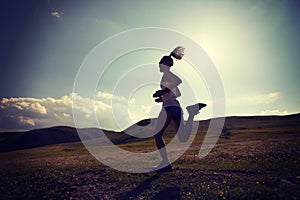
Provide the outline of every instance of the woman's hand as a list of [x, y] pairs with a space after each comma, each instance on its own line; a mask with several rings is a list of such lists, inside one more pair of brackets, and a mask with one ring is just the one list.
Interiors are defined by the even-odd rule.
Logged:
[[170, 93], [170, 89], [168, 88], [164, 88], [166, 89], [156, 91], [153, 95], [154, 98], [163, 96], [164, 95], [168, 93], [169, 91]]

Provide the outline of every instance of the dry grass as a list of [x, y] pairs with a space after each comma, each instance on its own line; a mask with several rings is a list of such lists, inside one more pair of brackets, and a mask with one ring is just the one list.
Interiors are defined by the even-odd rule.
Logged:
[[[269, 123], [264, 122], [257, 127], [248, 127], [243, 129], [226, 124], [231, 134], [231, 139], [220, 138], [214, 149], [203, 160], [196, 157], [203, 139], [203, 130], [199, 130], [199, 133], [187, 152], [173, 164], [174, 170], [168, 173], [160, 174], [153, 172], [141, 174], [135, 174], [120, 172], [104, 166], [88, 153], [81, 143], [69, 143], [4, 153], [0, 153], [1, 166], [0, 199], [298, 199], [300, 195], [300, 129], [289, 126], [273, 126]], [[154, 142], [152, 138], [149, 140], [119, 145], [123, 148], [134, 152], [155, 150]], [[170, 133], [167, 140], [173, 137]]]

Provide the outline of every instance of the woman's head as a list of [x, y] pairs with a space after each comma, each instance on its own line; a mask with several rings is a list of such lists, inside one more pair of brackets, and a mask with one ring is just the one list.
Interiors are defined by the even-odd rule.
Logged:
[[173, 66], [173, 60], [171, 56], [171, 55], [167, 56], [163, 56], [159, 63], [160, 64], [162, 64], [170, 67]]
[[169, 71], [171, 66], [173, 66], [173, 60], [171, 56], [165, 56], [160, 60], [159, 64], [160, 72], [165, 72]]

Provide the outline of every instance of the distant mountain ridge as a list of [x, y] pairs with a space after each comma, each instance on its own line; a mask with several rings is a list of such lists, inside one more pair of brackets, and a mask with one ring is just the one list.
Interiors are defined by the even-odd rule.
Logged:
[[[0, 133], [0, 152], [4, 152], [39, 147], [49, 145], [64, 143], [77, 142], [81, 141], [76, 129], [75, 127], [61, 126], [56, 126], [54, 127], [38, 129], [22, 132], [5, 133]], [[281, 126], [289, 127], [290, 130], [300, 131], [300, 114], [292, 114], [294, 115], [278, 116], [238, 116], [226, 117], [225, 128], [229, 130], [233, 130], [264, 127]], [[156, 119], [144, 119], [128, 128], [123, 131], [118, 132], [114, 131], [102, 130], [111, 141], [115, 144], [122, 144], [130, 142], [140, 141], [147, 137], [146, 133], [152, 134], [155, 126]], [[80, 133], [83, 140], [87, 140], [91, 138], [96, 138], [101, 140], [101, 137], [99, 133], [101, 130], [97, 128], [82, 128]], [[210, 120], [200, 121], [199, 128], [203, 131], [207, 130]], [[173, 127], [169, 127], [169, 132], [174, 132]], [[142, 133], [145, 135], [138, 135]], [[129, 135], [125, 133], [131, 133]]]

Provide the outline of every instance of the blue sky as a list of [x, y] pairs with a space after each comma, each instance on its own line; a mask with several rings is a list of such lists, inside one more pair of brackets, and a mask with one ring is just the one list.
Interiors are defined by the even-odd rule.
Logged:
[[[5, 1], [1, 7], [1, 53], [0, 94], [1, 98], [0, 111], [1, 122], [0, 126], [2, 130], [19, 130], [56, 125], [73, 125], [71, 104], [72, 90], [76, 74], [83, 60], [94, 47], [109, 37], [120, 32], [135, 28], [146, 27], [158, 27], [171, 29], [180, 32], [195, 41], [204, 49], [215, 64], [223, 82], [226, 98], [226, 115], [261, 115], [298, 113], [300, 109], [299, 90], [300, 60], [299, 56], [300, 48], [300, 4], [296, 1], [260, 1], [177, 1], [75, 1], [30, 0], [28, 1]], [[151, 102], [151, 98], [143, 99], [147, 93], [151, 93], [154, 88], [150, 87], [133, 96], [130, 106], [144, 109], [143, 113], [132, 110], [133, 118], [121, 126], [126, 126], [140, 118], [147, 117], [147, 113], [152, 112], [150, 116], [154, 117], [158, 113], [152, 109], [155, 103]], [[113, 97], [105, 91], [105, 85], [99, 85], [97, 104], [102, 105], [99, 119], [107, 120], [105, 128], [117, 129], [115, 125], [111, 125], [107, 100]], [[134, 66], [136, 61], [132, 59], [137, 58], [141, 61], [156, 63], [164, 53], [156, 52], [150, 53], [141, 51], [135, 55], [124, 58], [122, 65], [129, 68]], [[201, 100], [209, 102], [209, 91], [203, 91], [200, 95]], [[177, 63], [173, 70], [177, 73], [182, 73], [184, 63]], [[198, 119], [212, 117], [210, 108]], [[93, 101], [79, 95], [84, 104]], [[118, 70], [109, 75], [113, 81]], [[199, 79], [199, 88], [205, 90], [203, 83]], [[117, 61], [115, 65], [122, 64]]]

